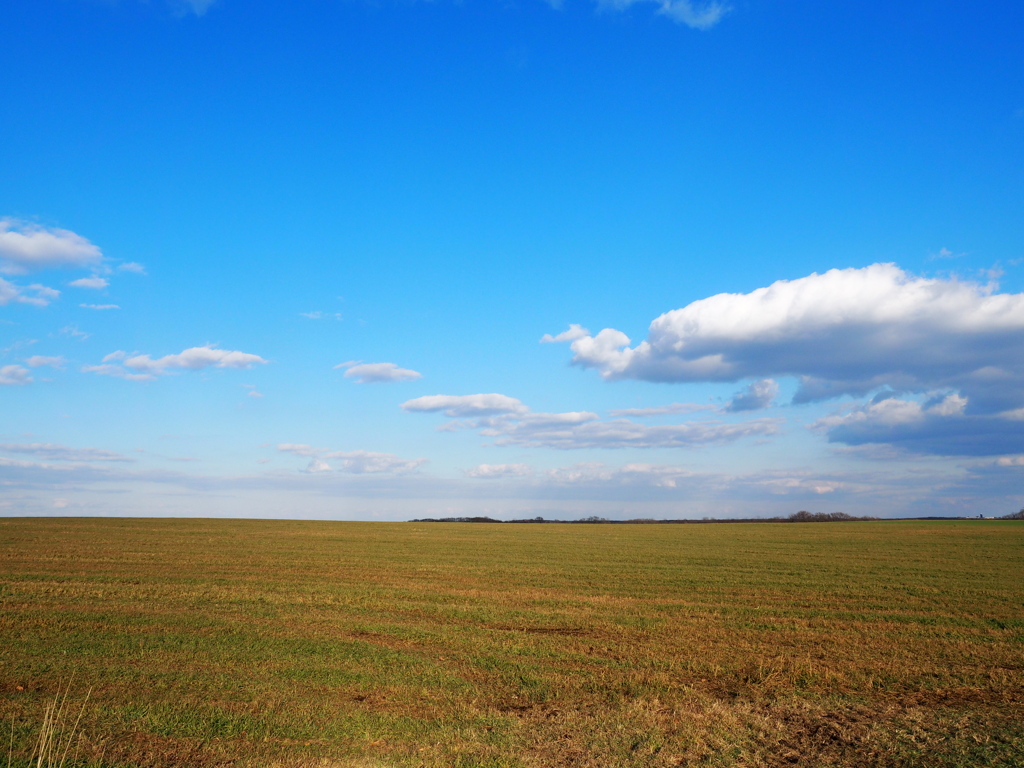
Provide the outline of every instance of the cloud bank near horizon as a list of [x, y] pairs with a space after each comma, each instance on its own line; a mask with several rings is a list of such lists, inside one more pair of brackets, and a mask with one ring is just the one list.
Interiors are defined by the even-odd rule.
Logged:
[[596, 448], [673, 448], [731, 442], [744, 437], [757, 436], [765, 437], [777, 434], [783, 421], [776, 418], [762, 418], [736, 423], [713, 420], [690, 421], [678, 424], [649, 426], [621, 418], [604, 421], [598, 414], [586, 411], [555, 413], [534, 412], [519, 400], [501, 393], [458, 395], [432, 395], [408, 400], [400, 406], [408, 412], [441, 412], [451, 420], [438, 428], [443, 431], [476, 430], [481, 436], [492, 438], [494, 445], [565, 450]]

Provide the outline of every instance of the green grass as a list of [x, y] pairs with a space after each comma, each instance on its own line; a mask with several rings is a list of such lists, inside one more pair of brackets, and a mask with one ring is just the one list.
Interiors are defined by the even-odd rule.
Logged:
[[46, 704], [69, 678], [93, 696], [82, 722], [79, 764], [102, 766], [849, 766], [1024, 766], [1024, 524], [1015, 522], [912, 522], [645, 526], [332, 523], [188, 520], [2, 519], [0, 523], [0, 717], [14, 725], [15, 762], [27, 758]]

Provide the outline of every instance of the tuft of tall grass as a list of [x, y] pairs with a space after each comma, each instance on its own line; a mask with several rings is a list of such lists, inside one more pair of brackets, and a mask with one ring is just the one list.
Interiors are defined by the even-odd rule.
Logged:
[[[47, 704], [35, 743], [27, 764], [28, 768], [64, 768], [77, 762], [80, 739], [79, 727], [92, 691], [90, 687], [72, 723], [73, 704], [69, 702], [72, 680], [69, 680], [66, 686], [60, 685], [52, 701]], [[14, 725], [12, 719], [12, 730], [8, 758], [8, 768], [12, 768], [14, 732]], [[70, 752], [74, 745], [75, 753]]]

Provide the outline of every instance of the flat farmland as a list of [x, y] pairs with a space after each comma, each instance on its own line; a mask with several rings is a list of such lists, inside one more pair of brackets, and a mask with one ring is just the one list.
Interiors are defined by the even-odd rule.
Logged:
[[356, 523], [216, 520], [0, 518], [0, 719], [11, 740], [14, 766], [26, 761], [47, 703], [67, 684], [75, 713], [89, 690], [72, 764], [84, 766], [679, 766], [1024, 766], [1024, 523], [1006, 521], [647, 525]]

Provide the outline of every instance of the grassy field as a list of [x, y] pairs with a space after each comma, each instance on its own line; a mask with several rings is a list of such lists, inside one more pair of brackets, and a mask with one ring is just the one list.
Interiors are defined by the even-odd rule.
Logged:
[[13, 731], [14, 764], [24, 764], [47, 702], [70, 680], [76, 704], [92, 689], [82, 722], [78, 765], [109, 766], [787, 766], [1024, 766], [1024, 522], [912, 522], [645, 526], [420, 524], [92, 519], [0, 519], [0, 724]]

